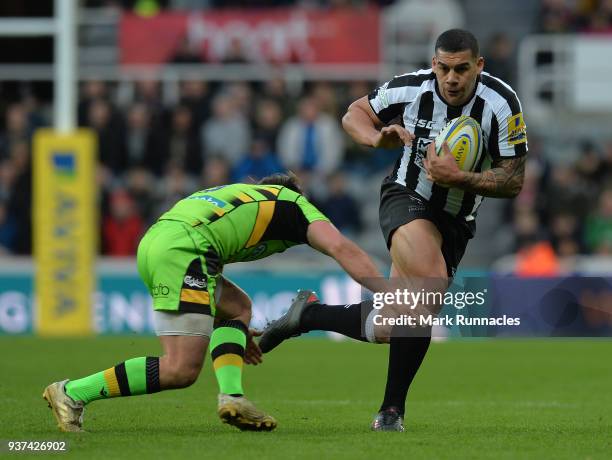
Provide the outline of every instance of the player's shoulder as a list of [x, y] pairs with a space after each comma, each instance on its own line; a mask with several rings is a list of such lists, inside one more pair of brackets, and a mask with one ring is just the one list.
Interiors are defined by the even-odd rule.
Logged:
[[395, 76], [394, 78], [390, 80], [387, 86], [388, 89], [394, 88], [405, 87], [420, 87], [426, 82], [435, 80], [435, 75], [432, 69], [420, 69], [420, 70]]
[[501, 79], [483, 71], [480, 76], [479, 89], [479, 94], [485, 101], [491, 105], [496, 112], [501, 110], [510, 109], [513, 114], [521, 112], [520, 102], [516, 91], [507, 83]]

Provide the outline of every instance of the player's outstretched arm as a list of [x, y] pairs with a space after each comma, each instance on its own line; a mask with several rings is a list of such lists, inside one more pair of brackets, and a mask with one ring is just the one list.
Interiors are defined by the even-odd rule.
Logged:
[[307, 237], [310, 245], [319, 251], [335, 259], [350, 276], [356, 281], [372, 291], [380, 290], [383, 279], [382, 275], [368, 255], [358, 246], [353, 242], [341, 234], [331, 223], [324, 221], [315, 221], [309, 225], [307, 232]]
[[342, 123], [345, 130], [356, 142], [366, 146], [379, 148], [396, 148], [411, 144], [415, 136], [400, 125], [396, 124], [385, 126], [373, 111], [368, 101], [367, 95], [351, 103], [346, 113], [342, 119]]

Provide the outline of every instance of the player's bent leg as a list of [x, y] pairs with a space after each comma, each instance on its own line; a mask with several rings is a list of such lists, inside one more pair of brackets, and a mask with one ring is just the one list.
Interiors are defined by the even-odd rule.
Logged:
[[131, 396], [154, 393], [167, 389], [187, 387], [196, 380], [202, 366], [212, 326], [212, 317], [207, 315], [172, 312], [155, 311], [156, 332], [159, 336], [165, 353], [161, 358], [152, 356], [132, 358], [107, 369], [76, 380], [66, 380], [49, 385], [44, 391], [43, 397], [48, 403], [61, 431], [82, 431], [83, 412], [85, 405], [100, 399]]
[[[442, 292], [447, 288], [448, 282], [446, 264], [441, 251], [442, 237], [434, 224], [426, 219], [416, 219], [396, 229], [392, 236], [390, 252], [392, 261], [390, 284], [394, 287], [419, 292]], [[402, 305], [393, 305], [384, 308], [382, 314], [388, 312], [388, 316], [397, 316], [401, 314], [410, 314], [414, 315], [427, 313], [438, 314], [439, 305], [419, 305], [415, 308], [410, 310]], [[389, 342], [394, 328], [387, 324], [374, 326], [374, 333], [378, 342]]]
[[165, 354], [159, 360], [159, 386], [161, 390], [185, 388], [195, 383], [200, 373], [204, 360], [209, 341], [209, 338], [205, 336], [196, 336], [166, 335], [159, 337]]
[[264, 431], [273, 430], [277, 424], [275, 419], [255, 407], [244, 395], [242, 384], [242, 371], [251, 315], [251, 302], [247, 294], [229, 280], [222, 278], [221, 295], [217, 304], [215, 325], [211, 338], [210, 348], [214, 371], [219, 385], [218, 414], [222, 421], [243, 430]]

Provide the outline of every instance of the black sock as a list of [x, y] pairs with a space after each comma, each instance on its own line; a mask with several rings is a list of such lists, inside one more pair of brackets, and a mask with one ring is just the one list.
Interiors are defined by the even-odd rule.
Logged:
[[372, 301], [365, 301], [357, 304], [343, 305], [335, 305], [313, 304], [309, 306], [304, 311], [300, 323], [300, 333], [308, 332], [314, 330], [333, 331], [352, 338], [362, 341], [368, 340], [362, 335], [363, 323], [368, 314], [372, 309]]
[[405, 403], [408, 390], [428, 350], [431, 340], [430, 336], [424, 337], [391, 337], [390, 344], [388, 371], [384, 400], [380, 410], [383, 410], [392, 406], [396, 406], [402, 415], [405, 410]]

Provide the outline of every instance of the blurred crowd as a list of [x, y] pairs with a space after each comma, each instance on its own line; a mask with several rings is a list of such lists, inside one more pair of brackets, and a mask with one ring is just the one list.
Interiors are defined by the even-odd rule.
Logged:
[[[100, 191], [102, 253], [117, 256], [134, 254], [143, 231], [177, 200], [195, 191], [231, 182], [252, 182], [272, 173], [292, 170], [298, 175], [318, 206], [344, 231], [358, 233], [362, 225], [356, 200], [347, 190], [346, 173], [363, 174], [380, 167], [379, 160], [348, 141], [340, 125], [341, 113], [352, 100], [366, 93], [373, 83], [360, 82], [343, 85], [324, 83], [313, 84], [298, 98], [289, 98], [283, 80], [273, 79], [262, 85], [244, 83], [212, 84], [201, 81], [188, 81], [180, 83], [180, 100], [174, 105], [163, 104], [160, 82], [149, 80], [136, 83], [133, 99], [126, 105], [117, 104], [115, 87], [103, 82], [90, 81], [83, 84], [78, 109], [78, 125], [94, 129], [98, 138], [98, 158], [97, 178]], [[0, 136], [0, 248], [5, 253], [28, 254], [31, 249], [31, 151], [33, 130], [45, 123], [42, 112], [31, 98], [6, 106]]]
[[612, 255], [612, 139], [600, 147], [586, 138], [578, 142], [573, 161], [553, 164], [544, 153], [546, 147], [536, 135], [530, 138], [530, 147], [523, 190], [515, 200], [508, 202], [507, 222], [512, 226], [515, 237], [515, 251], [536, 249], [540, 255], [543, 250], [560, 257], [569, 257], [581, 254]]
[[[78, 113], [79, 125], [89, 127], [97, 133], [99, 141], [99, 162], [97, 178], [100, 189], [101, 228], [101, 253], [115, 256], [134, 255], [140, 237], [149, 225], [177, 200], [197, 190], [237, 181], [250, 182], [269, 174], [290, 169], [299, 175], [312, 199], [341, 230], [358, 237], [365, 224], [360, 203], [378, 200], [368, 194], [377, 186], [366, 187], [368, 182], [381, 180], [375, 173], [387, 169], [397, 155], [365, 150], [349, 141], [340, 125], [341, 116], [350, 102], [368, 92], [375, 82], [316, 83], [309, 86], [299, 98], [290, 98], [282, 79], [273, 79], [263, 84], [236, 83], [214, 84], [196, 80], [180, 83], [180, 101], [170, 106], [163, 103], [159, 82], [149, 80], [136, 83], [133, 99], [126, 105], [118, 104], [114, 86], [97, 80], [82, 84]], [[530, 149], [523, 192], [515, 199], [507, 202], [506, 223], [514, 229], [514, 252], [545, 240], [559, 257], [582, 254], [612, 254], [612, 141], [600, 145], [584, 139], [577, 145], [573, 163], [556, 163], [547, 152], [545, 144], [535, 133], [530, 133]], [[31, 250], [31, 147], [33, 130], [45, 124], [44, 112], [32, 97], [6, 107], [0, 132], [0, 250], [5, 253], [28, 254]]]
[[612, 0], [541, 0], [541, 8], [539, 20], [539, 28], [542, 32], [549, 33], [612, 33]]
[[[293, 170], [300, 178], [309, 196], [343, 232], [364, 241], [379, 234], [376, 209], [379, 179], [397, 158], [397, 152], [372, 152], [353, 143], [344, 132], [339, 122], [349, 103], [374, 89], [376, 82], [311, 82], [298, 93], [279, 77], [260, 83], [228, 83], [193, 80], [179, 83], [178, 97], [168, 98], [158, 80], [138, 80], [127, 94], [116, 85], [94, 80], [81, 84], [78, 111], [78, 125], [95, 130], [99, 144], [97, 177], [100, 193], [100, 253], [113, 256], [133, 255], [143, 231], [177, 200], [197, 190], [232, 182], [251, 182], [274, 172]], [[533, 249], [555, 257], [582, 254], [612, 254], [612, 141], [585, 139], [576, 143], [571, 161], [560, 161], [547, 147], [547, 138], [529, 130], [530, 146], [524, 188], [519, 197], [506, 203], [504, 228], [512, 228], [512, 243], [503, 249], [528, 255]], [[35, 130], [50, 123], [49, 103], [41, 104], [25, 86], [18, 99], [9, 99], [0, 92], [0, 254], [31, 254], [31, 214], [32, 135]], [[542, 0], [539, 28], [544, 32], [605, 31], [612, 23], [612, 0]], [[224, 6], [281, 6], [290, 3], [282, 0], [253, 2], [202, 0], [86, 0], [86, 6], [107, 6], [153, 12], [160, 8], [185, 9]], [[497, 33], [484, 44], [485, 70], [516, 86], [515, 43], [507, 34]], [[365, 5], [373, 2], [334, 0], [300, 2], [316, 6]], [[189, 49], [180, 49], [171, 62], [192, 62]], [[223, 62], [243, 62], [242, 50], [237, 49]]]

